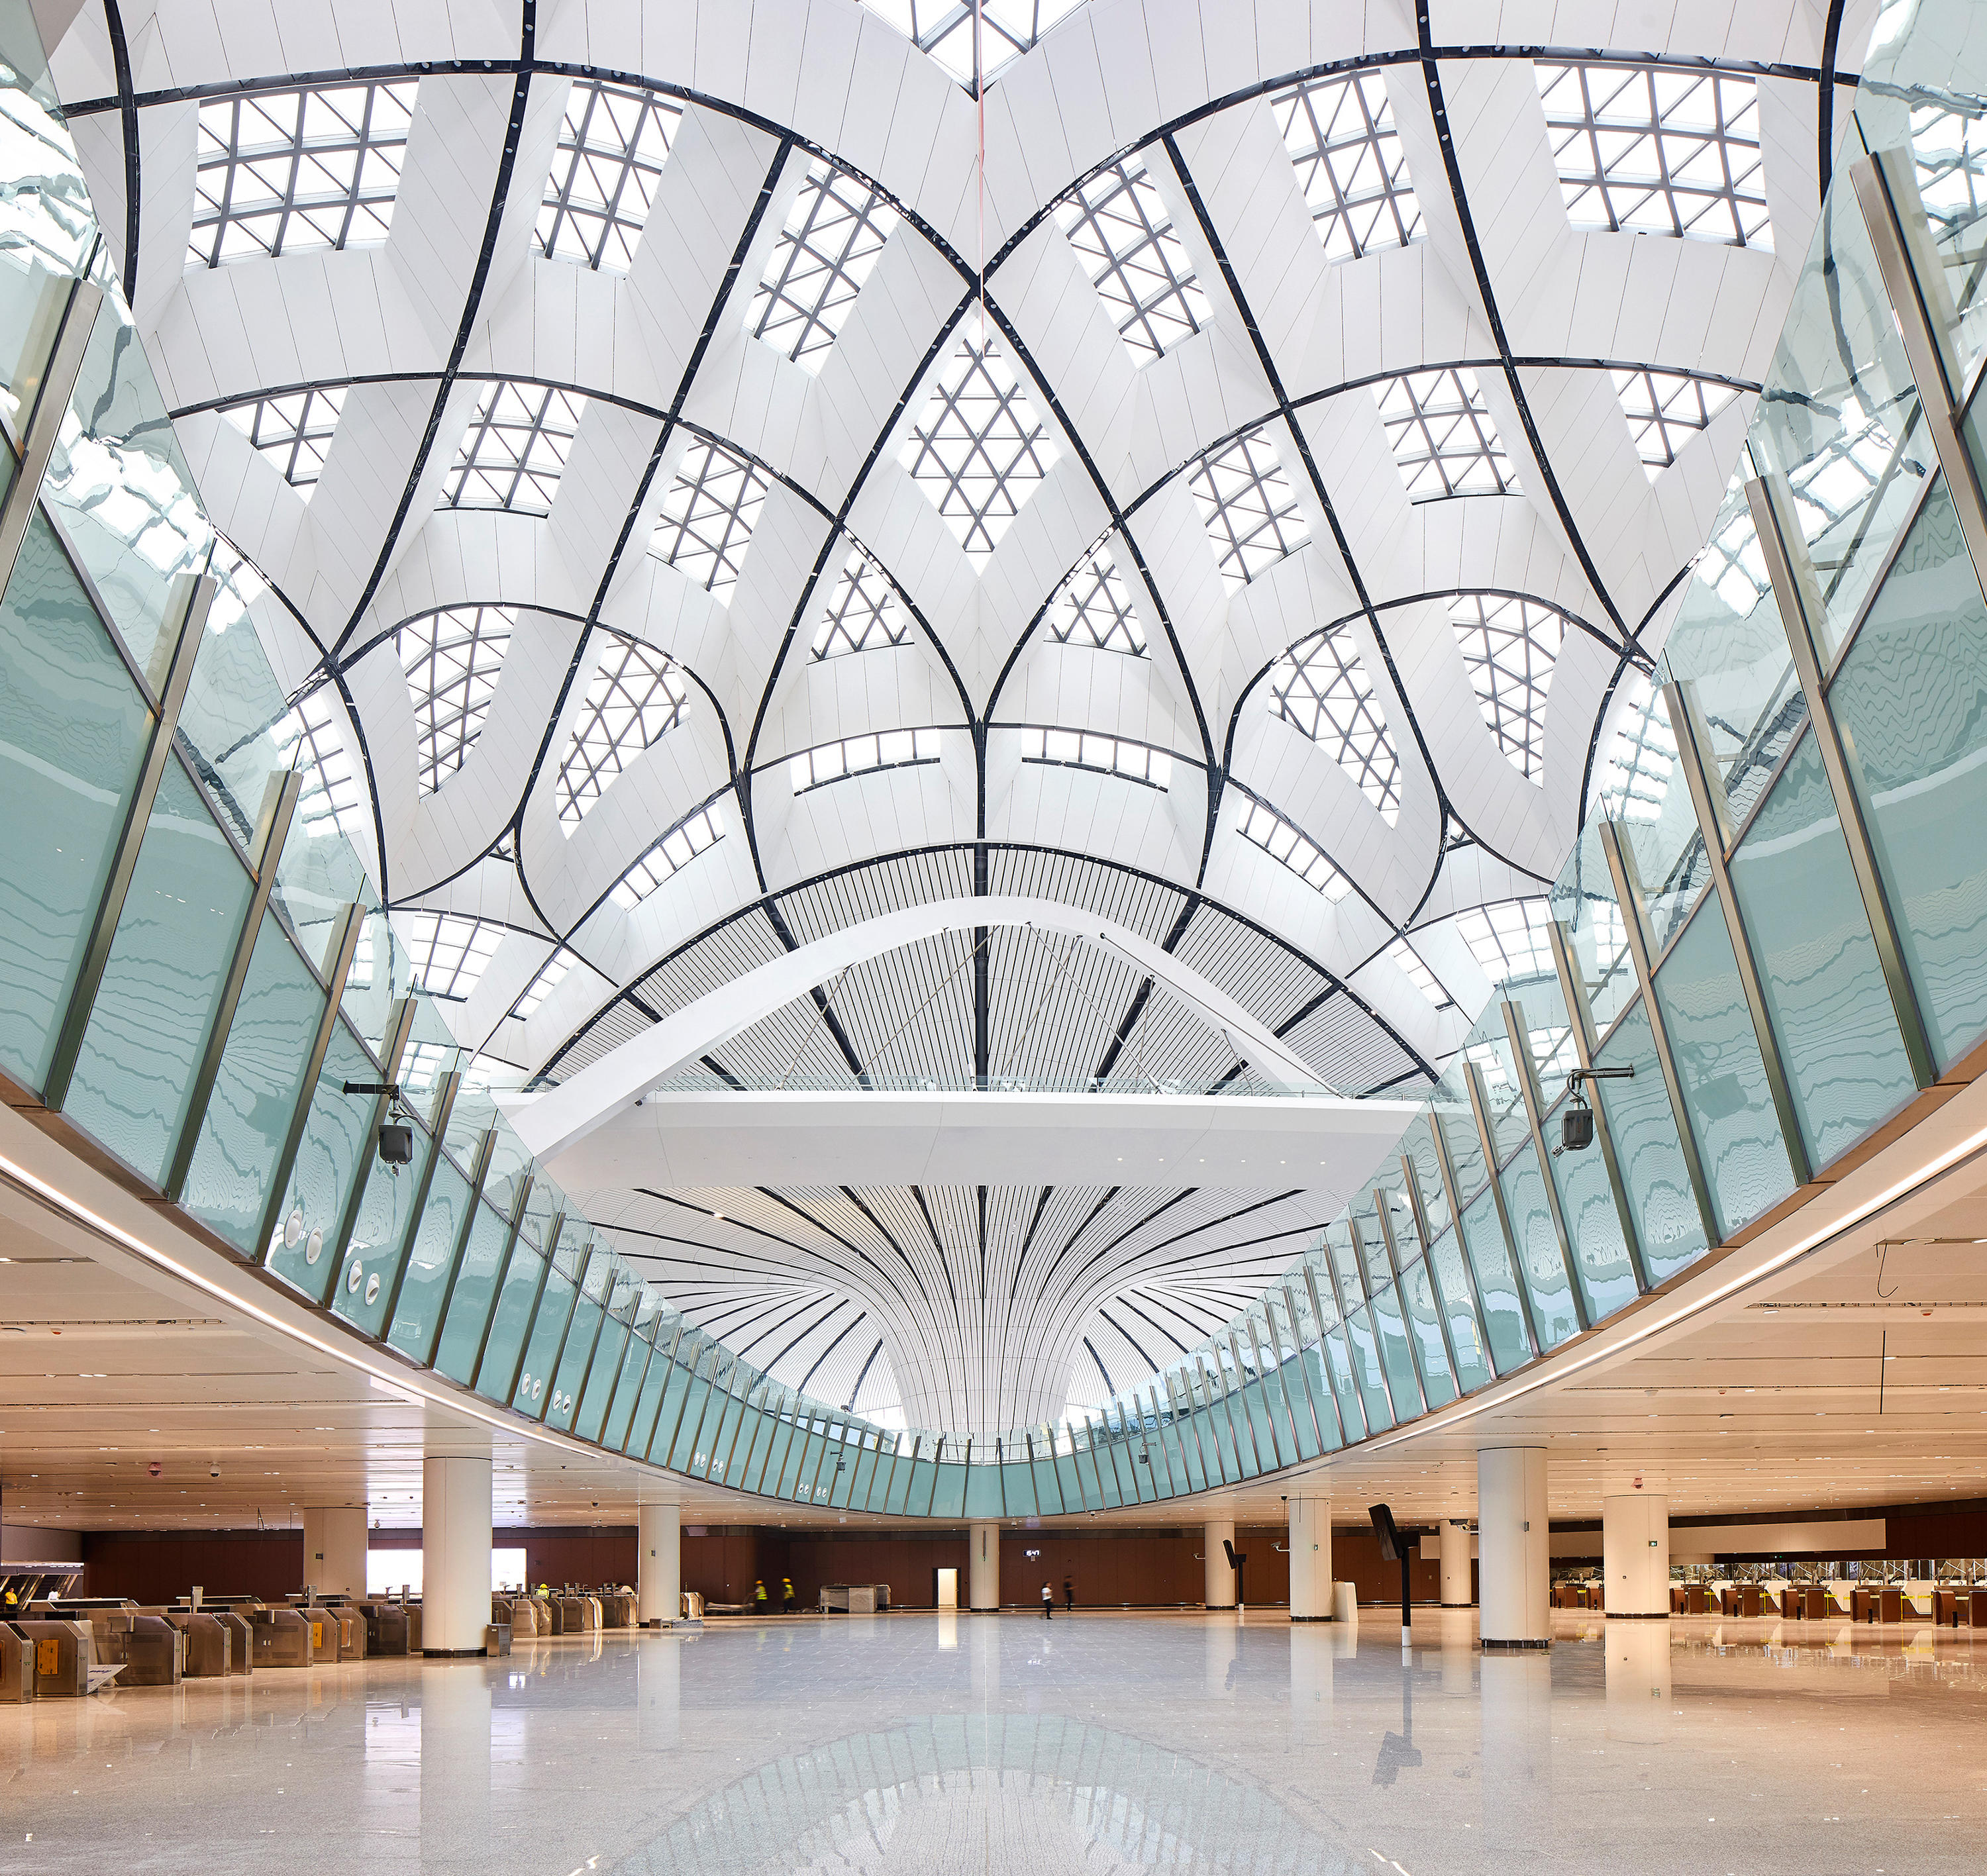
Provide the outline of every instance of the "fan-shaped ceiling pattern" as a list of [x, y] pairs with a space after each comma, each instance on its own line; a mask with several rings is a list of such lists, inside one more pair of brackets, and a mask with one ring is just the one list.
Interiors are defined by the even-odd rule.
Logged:
[[[1332, 8], [1259, 0], [1242, 31], [1167, 1], [988, 0], [976, 52], [971, 8], [900, 0], [401, 5], [376, 15], [294, 0], [276, 32], [246, 0], [85, 0], [52, 62], [179, 438], [219, 527], [268, 584], [251, 616], [302, 704], [307, 813], [339, 815], [451, 985], [460, 1029], [503, 1073], [555, 1079], [754, 965], [840, 926], [936, 897], [1024, 891], [1098, 909], [1190, 961], [1338, 1086], [1372, 1092], [1426, 1086], [1516, 947], [1587, 799], [1661, 757], [1639, 687], [1713, 516], [1808, 235], [1873, 4], [1715, 5], [1631, 24], [1600, 0], [1556, 11], [1550, 56], [1491, 42], [1480, 8]], [[1014, 1414], [1163, 1359], [1281, 1258], [1325, 1207], [1277, 1197], [1269, 1227], [1153, 1227], [1173, 1248], [1108, 1296], [1068, 1278], [1092, 1194], [587, 1194], [680, 1302], [788, 1379], [873, 1403], [897, 1387], [886, 1342], [939, 1330], [879, 1323], [855, 1261], [999, 1268], [1068, 1325], [1069, 1373], [1031, 1377], [990, 1356]], [[710, 1081], [1151, 1078], [1213, 1086], [1233, 1064], [1169, 1022], [1151, 985], [1006, 933], [935, 944], [890, 983], [816, 988], [808, 1040], [713, 1053]], [[1240, 1197], [1182, 1192], [1111, 1204], [1225, 1217]]]

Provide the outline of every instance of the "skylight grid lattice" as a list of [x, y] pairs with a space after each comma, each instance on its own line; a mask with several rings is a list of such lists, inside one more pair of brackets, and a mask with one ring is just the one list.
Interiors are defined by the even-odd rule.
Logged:
[[257, 93], [210, 101], [199, 106], [194, 210], [187, 264], [211, 268], [238, 259], [310, 250], [378, 246], [387, 238], [415, 99], [414, 80]]
[[1758, 99], [1753, 78], [1656, 64], [1540, 62], [1535, 68], [1568, 217], [1576, 227], [1649, 232], [1771, 249], [1772, 237], [1761, 157]]
[[1147, 643], [1125, 584], [1108, 549], [1099, 547], [1087, 555], [1064, 584], [1051, 605], [1047, 619], [1051, 635], [1059, 642], [1137, 656], [1144, 655]]
[[569, 972], [575, 961], [572, 954], [561, 948], [552, 953], [514, 1005], [510, 1014], [520, 1019], [528, 1019], [536, 1013], [548, 997], [558, 988]]
[[1402, 969], [1432, 1007], [1439, 1012], [1454, 1007], [1452, 1000], [1407, 939], [1399, 937], [1388, 947], [1385, 955]]
[[813, 162], [747, 314], [747, 330], [811, 372], [818, 372], [900, 217], [879, 194], [820, 158]]
[[1310, 541], [1310, 526], [1286, 475], [1267, 426], [1249, 433], [1201, 458], [1189, 473], [1189, 484], [1216, 552], [1224, 584], [1230, 594]]
[[1456, 926], [1479, 964], [1495, 985], [1516, 978], [1551, 975], [1555, 969], [1548, 932], [1552, 918], [1549, 901], [1542, 897], [1507, 901], [1471, 909], [1458, 915]]
[[1240, 824], [1240, 833], [1294, 873], [1307, 885], [1334, 902], [1344, 899], [1351, 890], [1350, 882], [1334, 867], [1322, 850], [1296, 826], [1262, 801], [1250, 799]]
[[1513, 486], [1510, 464], [1473, 370], [1458, 367], [1407, 374], [1376, 383], [1371, 388], [1391, 447], [1400, 470], [1411, 502], [1460, 495], [1509, 493]]
[[1487, 594], [1461, 594], [1449, 599], [1450, 618], [1485, 719], [1500, 746], [1521, 773], [1534, 783], [1542, 779], [1546, 707], [1550, 682], [1564, 632], [1565, 615], [1537, 601]]
[[709, 807], [697, 809], [643, 853], [612, 889], [610, 897], [625, 910], [633, 910], [697, 856], [715, 844], [723, 834]]
[[464, 915], [417, 911], [402, 915], [405, 921], [403, 928], [414, 980], [432, 995], [456, 1000], [465, 999], [472, 993], [507, 934], [502, 924]]
[[864, 3], [919, 47], [976, 96], [983, 84], [1014, 59], [1032, 48], [1044, 32], [1082, 3], [1082, 0], [983, 0], [979, 12], [980, 40], [975, 46], [975, 8], [969, 0], [864, 0]]
[[1104, 170], [1065, 198], [1055, 211], [1057, 217], [1136, 363], [1147, 364], [1201, 328], [1210, 318], [1209, 302], [1144, 163], [1135, 157]]
[[1614, 384], [1649, 480], [1653, 482], [1663, 469], [1671, 465], [1688, 436], [1701, 431], [1739, 395], [1735, 387], [1683, 373], [1617, 368], [1611, 372]]
[[690, 444], [664, 500], [652, 544], [652, 551], [725, 604], [740, 576], [744, 555], [771, 484], [757, 464], [714, 442], [699, 438]]
[[221, 413], [307, 499], [322, 469], [349, 386], [332, 386], [254, 399], [222, 407]]
[[322, 837], [334, 826], [351, 836], [365, 815], [365, 798], [337, 726], [337, 706], [334, 687], [326, 682], [302, 696], [273, 731], [273, 738], [278, 755], [303, 777], [293, 820], [312, 838]]
[[1125, 777], [1162, 791], [1169, 788], [1172, 757], [1166, 752], [1144, 744], [1103, 734], [1045, 726], [1028, 726], [1021, 731], [1022, 760], [1025, 763], [1080, 768]]
[[937, 763], [940, 753], [940, 732], [935, 727], [888, 731], [855, 736], [798, 753], [789, 759], [789, 774], [795, 795], [849, 777], [892, 768]]
[[985, 563], [1007, 527], [1058, 458], [1058, 447], [1022, 391], [1018, 379], [997, 345], [990, 345], [983, 354], [969, 335], [938, 378], [922, 416], [902, 446], [899, 459], [938, 510], [977, 569]]
[[1334, 261], [1358, 257], [1375, 249], [1408, 244], [1423, 237], [1423, 222], [1381, 74], [1365, 73], [1300, 84], [1272, 98], [1271, 105], [1328, 258]]
[[1286, 655], [1271, 674], [1270, 708], [1324, 749], [1355, 783], [1391, 825], [1397, 823], [1401, 805], [1399, 759], [1397, 749], [1359, 655], [1343, 631], [1323, 634]]
[[490, 384], [476, 408], [437, 506], [443, 509], [500, 509], [539, 515], [548, 514], [587, 402], [584, 396], [552, 387], [500, 379]]
[[558, 778], [558, 812], [562, 825], [568, 833], [584, 819], [624, 767], [681, 722], [689, 683], [665, 656], [636, 640], [612, 638], [595, 669]]
[[1616, 820], [1649, 822], [1658, 818], [1667, 797], [1678, 749], [1667, 710], [1647, 678], [1631, 672], [1625, 680], [1616, 727], [1598, 776], [1598, 797], [1603, 812]]
[[419, 743], [420, 791], [430, 794], [460, 767], [487, 717], [516, 621], [509, 608], [489, 605], [444, 608], [403, 623], [395, 635], [413, 706]]
[[627, 272], [643, 228], [681, 116], [680, 108], [656, 93], [587, 80], [573, 82], [533, 240], [541, 254], [612, 272]]
[[910, 618], [897, 602], [892, 586], [879, 566], [859, 548], [851, 553], [812, 642], [812, 656], [817, 660], [905, 643], [910, 636]]

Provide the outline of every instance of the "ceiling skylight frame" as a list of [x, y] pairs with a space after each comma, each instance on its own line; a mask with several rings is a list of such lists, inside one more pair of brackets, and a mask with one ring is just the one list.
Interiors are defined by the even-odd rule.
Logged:
[[818, 372], [901, 217], [879, 193], [818, 157], [813, 162], [747, 312], [747, 330], [811, 372]]
[[1500, 747], [1527, 781], [1543, 780], [1545, 723], [1552, 675], [1570, 620], [1566, 614], [1547, 603], [1530, 597], [1469, 591], [1444, 596], [1449, 615], [1483, 718]]
[[1048, 426], [1040, 419], [998, 342], [990, 342], [983, 354], [971, 332], [967, 332], [933, 386], [922, 414], [899, 449], [899, 460], [942, 517], [977, 571], [991, 555], [1002, 536], [1060, 457], [1060, 447]]
[[1425, 239], [1425, 227], [1381, 74], [1374, 71], [1304, 82], [1272, 96], [1270, 102], [1327, 258], [1334, 261]]
[[594, 271], [626, 274], [631, 266], [682, 116], [682, 107], [662, 94], [638, 87], [576, 78], [573, 82], [533, 237], [534, 249], [545, 258], [568, 261]]
[[1078, 769], [1125, 779], [1162, 793], [1169, 790], [1173, 757], [1170, 752], [1156, 746], [1102, 733], [1047, 725], [1019, 726], [1024, 764]]
[[787, 759], [789, 777], [796, 797], [845, 780], [892, 770], [936, 764], [940, 760], [940, 731], [934, 726], [868, 733], [797, 752]]
[[1469, 495], [1511, 493], [1516, 487], [1512, 466], [1473, 369], [1444, 365], [1375, 382], [1370, 389], [1411, 503]]
[[1044, 33], [1083, 4], [1085, 0], [983, 0], [979, 10], [980, 42], [976, 49], [973, 36], [976, 10], [970, 0], [863, 0], [865, 5], [932, 57], [973, 96], [1011, 62], [1033, 48]]
[[752, 458], [711, 438], [697, 437], [691, 442], [665, 497], [652, 539], [651, 551], [723, 603], [727, 605], [772, 483], [766, 471]]
[[269, 394], [220, 406], [220, 413], [308, 500], [321, 473], [349, 388], [348, 384], [309, 386], [299, 391]]
[[420, 793], [430, 795], [460, 768], [485, 722], [516, 623], [514, 608], [487, 605], [442, 608], [407, 620], [395, 630], [396, 644], [414, 709], [418, 742]]
[[1242, 837], [1265, 852], [1311, 889], [1335, 904], [1352, 892], [1351, 882], [1333, 864], [1321, 848], [1288, 818], [1253, 795], [1243, 795], [1247, 807], [1236, 829]]
[[852, 549], [817, 628], [810, 655], [814, 661], [902, 645], [912, 637], [912, 619], [889, 579], [879, 564], [859, 547]]
[[1500, 901], [1466, 909], [1456, 916], [1456, 928], [1493, 985], [1520, 978], [1553, 975], [1555, 969], [1548, 931], [1553, 920], [1550, 900], [1543, 894]]
[[1205, 453], [1188, 470], [1188, 483], [1216, 554], [1225, 588], [1230, 594], [1311, 541], [1310, 522], [1288, 478], [1267, 425], [1263, 425]]
[[1739, 395], [1737, 387], [1714, 379], [1648, 367], [1611, 369], [1611, 377], [1648, 479], [1652, 481], [1676, 460], [1677, 453], [1691, 435], [1700, 433]]
[[1125, 582], [1108, 547], [1101, 544], [1084, 557], [1057, 591], [1045, 615], [1050, 635], [1058, 643], [1136, 657], [1146, 655], [1147, 642]]
[[682, 723], [690, 682], [666, 655], [640, 641], [612, 635], [597, 664], [557, 776], [557, 813], [563, 830], [569, 834], [592, 810], [616, 777], [631, 762]]
[[1135, 155], [1099, 173], [1064, 197], [1054, 215], [1137, 365], [1150, 363], [1207, 325], [1213, 315], [1209, 301], [1144, 162]]
[[724, 830], [708, 802], [693, 810], [643, 851], [610, 891], [609, 898], [625, 911], [633, 911], [703, 852], [708, 851], [724, 837]]
[[584, 394], [524, 379], [491, 380], [479, 399], [437, 501], [438, 510], [496, 510], [539, 516], [548, 514], [588, 401]]
[[1398, 748], [1356, 643], [1342, 628], [1317, 635], [1293, 648], [1271, 670], [1268, 708], [1321, 748], [1346, 773], [1390, 825], [1397, 824], [1401, 807], [1401, 768]]
[[397, 914], [413, 978], [433, 997], [460, 1002], [471, 995], [508, 931], [501, 922], [460, 914], [415, 909]]
[[292, 820], [311, 838], [319, 836], [328, 823], [352, 837], [368, 812], [369, 803], [338, 724], [339, 706], [335, 685], [327, 679], [303, 692], [272, 734], [278, 754], [304, 777]]

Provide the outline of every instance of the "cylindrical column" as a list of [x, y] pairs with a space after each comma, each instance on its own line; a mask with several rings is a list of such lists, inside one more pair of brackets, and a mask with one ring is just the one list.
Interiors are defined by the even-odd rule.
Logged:
[[1471, 1564], [1473, 1539], [1463, 1521], [1452, 1520], [1444, 1522], [1440, 1532], [1440, 1604], [1446, 1608], [1466, 1608], [1473, 1602]]
[[1289, 1526], [1290, 1578], [1290, 1618], [1293, 1622], [1330, 1620], [1332, 1617], [1332, 1565], [1329, 1500], [1291, 1495], [1286, 1500]]
[[1668, 1507], [1667, 1497], [1636, 1494], [1604, 1497], [1602, 1501], [1604, 1535], [1604, 1605], [1607, 1618], [1667, 1618], [1670, 1614]]
[[492, 1534], [492, 1465], [487, 1457], [428, 1457], [423, 1463], [422, 1651], [427, 1657], [483, 1655], [491, 1615], [491, 1555]]
[[1545, 1449], [1531, 1447], [1486, 1449], [1479, 1453], [1479, 1581], [1481, 1643], [1484, 1649], [1546, 1649], [1550, 1646], [1550, 1544], [1547, 1514], [1547, 1456]]
[[1226, 1545], [1232, 1544], [1235, 1528], [1232, 1520], [1210, 1521], [1205, 1523], [1203, 1534], [1204, 1579], [1204, 1605], [1209, 1610], [1233, 1609], [1237, 1602], [1236, 1572], [1228, 1561]]
[[638, 1507], [637, 1622], [645, 1626], [653, 1622], [673, 1622], [680, 1617], [680, 1506], [672, 1504], [643, 1504]]
[[1000, 1527], [997, 1523], [982, 1522], [972, 1524], [969, 1535], [969, 1608], [974, 1612], [998, 1612], [1000, 1605]]
[[362, 1598], [366, 1594], [368, 1506], [361, 1505], [305, 1508], [304, 1511], [304, 1583], [320, 1591]]

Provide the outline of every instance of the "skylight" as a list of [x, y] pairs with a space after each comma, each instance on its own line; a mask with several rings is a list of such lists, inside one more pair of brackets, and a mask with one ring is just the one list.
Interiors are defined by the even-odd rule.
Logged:
[[1452, 999], [1406, 938], [1396, 938], [1387, 948], [1385, 955], [1398, 966], [1437, 1012], [1455, 1007]]
[[1473, 370], [1461, 367], [1412, 373], [1375, 383], [1371, 391], [1411, 502], [1458, 495], [1509, 493], [1513, 485], [1510, 465]]
[[1453, 595], [1449, 601], [1451, 618], [1483, 714], [1500, 748], [1526, 779], [1537, 782], [1542, 778], [1545, 715], [1547, 695], [1565, 625], [1564, 615], [1538, 601], [1484, 593]]
[[1271, 104], [1328, 258], [1334, 261], [1355, 258], [1377, 248], [1407, 244], [1423, 235], [1422, 214], [1411, 183], [1381, 74], [1372, 72], [1300, 84], [1271, 99]]
[[433, 996], [464, 1000], [473, 992], [488, 964], [507, 935], [502, 924], [467, 916], [417, 911], [397, 915], [407, 947], [413, 978]]
[[680, 107], [656, 93], [576, 79], [572, 85], [556, 151], [535, 231], [534, 244], [541, 254], [614, 272], [628, 271], [682, 114]]
[[322, 470], [349, 386], [332, 386], [255, 399], [223, 407], [221, 413], [307, 500]]
[[899, 217], [879, 194], [818, 157], [810, 168], [747, 313], [747, 330], [814, 372], [818, 371]]
[[187, 264], [211, 268], [234, 260], [302, 251], [376, 247], [386, 240], [414, 103], [415, 80], [255, 93], [206, 102], [199, 107], [194, 207]]
[[769, 487], [767, 478], [755, 463], [713, 442], [699, 438], [690, 443], [663, 505], [651, 550], [721, 601], [728, 603]]
[[1064, 584], [1051, 605], [1047, 617], [1050, 632], [1058, 642], [1135, 655], [1143, 655], [1147, 644], [1126, 587], [1108, 549], [1100, 547], [1085, 557]]
[[1771, 249], [1772, 238], [1762, 164], [1756, 87], [1753, 79], [1722, 72], [1657, 65], [1547, 63], [1535, 66], [1552, 147], [1570, 219], [1575, 227], [1649, 232]]
[[1689, 436], [1702, 430], [1738, 396], [1736, 387], [1686, 374], [1647, 369], [1613, 369], [1611, 376], [1648, 477], [1651, 482], [1671, 463]]
[[1614, 730], [1595, 781], [1602, 812], [1616, 820], [1651, 822], [1660, 816], [1678, 751], [1668, 712], [1646, 677], [1632, 672], [1625, 678]]
[[1359, 655], [1343, 630], [1319, 635], [1285, 655], [1271, 673], [1270, 707], [1325, 750], [1352, 779], [1391, 825], [1397, 823], [1400, 806], [1398, 754]]
[[568, 834], [583, 820], [623, 768], [680, 722], [689, 683], [664, 655], [638, 641], [611, 639], [595, 669], [558, 778], [558, 807], [560, 821]]
[[859, 549], [852, 551], [838, 581], [815, 635], [811, 655], [817, 660], [905, 643], [910, 635], [910, 618], [898, 603], [891, 583], [876, 563]]
[[865, 0], [863, 3], [909, 39], [973, 93], [1014, 58], [1032, 48], [1044, 32], [1082, 3], [1082, 0], [984, 0], [979, 10], [980, 37], [977, 59], [974, 43], [975, 8], [966, 0]]
[[420, 785], [422, 793], [431, 793], [460, 768], [484, 723], [515, 624], [508, 608], [490, 605], [445, 608], [409, 621], [399, 628], [395, 638], [415, 710], [420, 753]]
[[437, 504], [439, 508], [502, 509], [539, 515], [548, 514], [557, 485], [585, 406], [586, 398], [557, 388], [500, 379], [487, 386], [475, 409]]
[[1286, 867], [1310, 886], [1334, 902], [1344, 899], [1351, 890], [1350, 882], [1333, 867], [1321, 850], [1290, 821], [1260, 801], [1250, 799], [1239, 827], [1241, 834]]
[[1495, 985], [1520, 977], [1552, 975], [1555, 970], [1548, 932], [1552, 918], [1547, 900], [1542, 897], [1510, 901], [1471, 909], [1459, 914], [1455, 923], [1479, 964]]
[[1064, 200], [1056, 208], [1056, 215], [1137, 364], [1149, 363], [1208, 322], [1211, 310], [1187, 254], [1144, 163], [1135, 157], [1102, 171]]
[[625, 910], [633, 910], [697, 855], [716, 844], [723, 833], [709, 807], [699, 808], [665, 834], [636, 860], [610, 892], [610, 897]]
[[1310, 540], [1309, 521], [1300, 508], [1267, 426], [1255, 429], [1201, 458], [1189, 473], [1189, 485], [1216, 551], [1224, 585], [1230, 594]]
[[304, 778], [293, 819], [312, 838], [322, 837], [336, 827], [351, 834], [365, 814], [365, 799], [336, 723], [338, 711], [334, 686], [327, 682], [305, 693], [275, 728], [272, 737], [280, 757]]
[[562, 947], [552, 953], [512, 1008], [511, 1014], [519, 1019], [528, 1019], [535, 1015], [548, 997], [558, 987], [571, 969], [575, 961], [572, 954]]
[[1163, 791], [1169, 787], [1172, 761], [1169, 753], [1146, 745], [1092, 732], [1032, 725], [1020, 731], [1023, 762], [1078, 767], [1124, 776]]
[[990, 343], [983, 355], [969, 334], [936, 382], [923, 415], [901, 447], [899, 460], [937, 509], [977, 570], [1060, 455], [1055, 443], [1038, 418], [998, 345]]
[[940, 732], [934, 727], [864, 734], [795, 753], [789, 760], [789, 775], [795, 794], [848, 777], [895, 767], [937, 763], [940, 753]]

